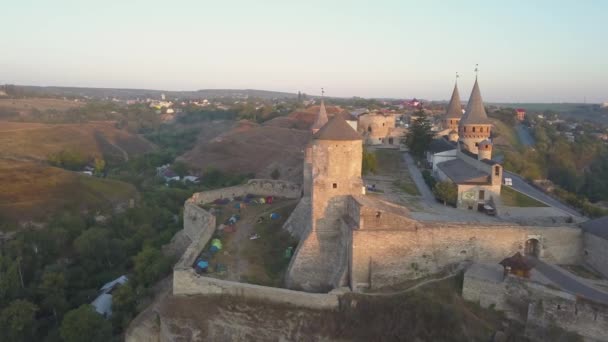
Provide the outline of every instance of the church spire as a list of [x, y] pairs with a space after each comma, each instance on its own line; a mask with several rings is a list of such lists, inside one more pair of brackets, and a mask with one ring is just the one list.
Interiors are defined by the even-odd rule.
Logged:
[[[478, 82], [477, 75], [467, 106], [465, 113], [461, 121], [461, 125], [487, 124], [491, 124], [487, 116], [484, 105], [481, 95], [479, 86]], [[478, 70], [476, 66], [476, 75]]]
[[320, 106], [318, 114], [315, 121], [312, 126], [311, 129], [313, 134], [314, 134], [322, 127], [328, 122], [328, 118], [324, 102], [324, 90], [325, 89], [321, 88], [322, 92], [322, 97]]
[[451, 98], [447, 108], [446, 114], [446, 118], [449, 119], [460, 119], [462, 116], [462, 107], [461, 103], [458, 89], [457, 84], [457, 80], [456, 80]]

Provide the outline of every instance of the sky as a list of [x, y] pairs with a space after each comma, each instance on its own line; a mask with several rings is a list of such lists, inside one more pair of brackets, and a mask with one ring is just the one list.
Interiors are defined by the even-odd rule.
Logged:
[[189, 90], [213, 88], [246, 88], [318, 94], [323, 86], [328, 96], [421, 98], [435, 100], [449, 99], [457, 71], [461, 96], [466, 101], [475, 78], [475, 64], [479, 64], [479, 81], [484, 100], [492, 102], [608, 102], [608, 1], [529, 1], [521, 0], [499, 1], [311, 0], [305, 1], [281, 0], [200, 0], [142, 1], [132, 0], [76, 1], [58, 0], [0, 0], [0, 30], [3, 43], [0, 52], [0, 83], [36, 85]]

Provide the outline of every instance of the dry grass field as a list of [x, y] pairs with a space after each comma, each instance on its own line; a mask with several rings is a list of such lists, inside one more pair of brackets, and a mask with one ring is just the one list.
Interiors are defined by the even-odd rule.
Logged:
[[62, 151], [77, 152], [86, 157], [102, 157], [107, 160], [126, 160], [131, 155], [143, 153], [154, 149], [154, 145], [139, 136], [115, 128], [113, 122], [94, 122], [83, 124], [51, 124], [8, 122], [0, 121], [0, 218], [21, 222], [32, 220], [42, 220], [52, 214], [65, 209], [80, 211], [91, 210], [106, 210], [120, 204], [124, 204], [136, 196], [136, 190], [131, 184], [89, 176], [77, 172], [73, 172], [50, 166], [47, 162], [49, 155]]
[[41, 163], [0, 159], [0, 213], [0, 217], [11, 221], [42, 220], [61, 209], [84, 210], [110, 209], [115, 205], [128, 203], [129, 199], [136, 197], [136, 190], [131, 184], [98, 178], [49, 166]]
[[84, 102], [78, 102], [67, 100], [47, 98], [27, 98], [23, 99], [0, 99], [0, 108], [3, 108], [17, 111], [21, 113], [29, 112], [34, 109], [41, 111], [52, 110], [62, 111], [83, 106]]
[[154, 146], [145, 139], [114, 127], [114, 122], [92, 122], [81, 124], [52, 124], [30, 123], [0, 121], [0, 158], [7, 157], [40, 160], [47, 160], [49, 154], [65, 150], [77, 152], [87, 156], [102, 156], [107, 154], [122, 156], [141, 153], [152, 150]]

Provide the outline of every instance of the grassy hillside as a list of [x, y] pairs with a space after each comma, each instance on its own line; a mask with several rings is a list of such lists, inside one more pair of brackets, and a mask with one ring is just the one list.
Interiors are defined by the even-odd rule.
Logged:
[[43, 220], [50, 214], [67, 209], [72, 211], [95, 210], [108, 210], [120, 204], [124, 204], [136, 196], [136, 190], [131, 184], [89, 176], [50, 166], [47, 162], [49, 155], [64, 151], [68, 151], [80, 154], [86, 159], [99, 156], [109, 162], [122, 162], [132, 156], [153, 150], [155, 145], [138, 136], [115, 128], [112, 122], [97, 122], [82, 124], [50, 124], [7, 122], [0, 122], [0, 190], [0, 217], [13, 221]]
[[495, 137], [494, 142], [493, 152], [493, 156], [504, 155], [504, 152], [508, 152], [515, 151], [520, 145], [517, 134], [514, 128], [497, 119], [490, 119], [494, 126], [492, 130]]
[[27, 98], [23, 99], [0, 99], [0, 109], [12, 110], [20, 113], [23, 112], [29, 112], [33, 110], [37, 110], [42, 111], [49, 110], [64, 111], [73, 108], [81, 107], [84, 103], [67, 100], [48, 98]]
[[143, 153], [151, 150], [155, 147], [146, 140], [138, 136], [116, 128], [112, 122], [94, 122], [83, 124], [53, 124], [6, 122], [0, 121], [0, 157], [12, 157], [37, 160], [46, 160], [50, 154], [59, 152], [63, 150], [78, 152], [83, 155], [92, 157], [115, 156], [119, 158], [128, 158], [128, 155]]
[[0, 159], [0, 197], [0, 218], [6, 219], [10, 221], [43, 220], [56, 211], [65, 209], [81, 211], [86, 210], [99, 210], [110, 209], [117, 205], [123, 205], [128, 203], [129, 199], [136, 197], [137, 193], [134, 187], [127, 183], [93, 177], [33, 162], [28, 162]]

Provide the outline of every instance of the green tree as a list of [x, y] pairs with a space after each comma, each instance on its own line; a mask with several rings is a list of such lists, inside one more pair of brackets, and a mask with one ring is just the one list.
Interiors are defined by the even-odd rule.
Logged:
[[117, 328], [121, 330], [126, 327], [131, 319], [134, 315], [136, 310], [136, 294], [129, 282], [114, 290], [112, 294], [112, 322], [115, 329]]
[[48, 271], [43, 274], [40, 286], [40, 291], [43, 297], [41, 305], [46, 309], [52, 312], [57, 322], [60, 315], [69, 307], [65, 297], [65, 292], [66, 282], [63, 273]]
[[372, 152], [369, 152], [365, 150], [363, 150], [362, 163], [362, 173], [364, 174], [373, 173], [377, 172], [377, 161], [376, 154]]
[[454, 183], [447, 181], [441, 181], [436, 183], [433, 189], [433, 192], [436, 198], [443, 201], [444, 205], [450, 204], [451, 205], [455, 205], [457, 201], [458, 192], [457, 187]]
[[106, 163], [104, 159], [100, 158], [95, 158], [94, 161], [94, 170], [96, 174], [102, 174], [105, 169], [106, 165]]
[[138, 283], [147, 287], [159, 279], [170, 271], [171, 264], [171, 260], [163, 255], [158, 249], [147, 245], [143, 250], [138, 253], [134, 258], [134, 267], [138, 282]]
[[15, 300], [0, 312], [0, 341], [12, 342], [27, 341], [32, 341], [35, 334], [35, 314], [38, 309], [37, 306], [30, 302], [25, 300]]
[[84, 304], [78, 308], [70, 311], [65, 315], [60, 328], [60, 335], [65, 342], [103, 342], [110, 341], [112, 336], [112, 328], [111, 323], [107, 321], [99, 314], [94, 310], [92, 306], [88, 304]]
[[172, 164], [171, 169], [181, 178], [182, 178], [187, 175], [188, 175], [188, 168], [186, 164], [182, 162], [177, 161]]
[[18, 297], [22, 289], [19, 270], [19, 266], [16, 261], [12, 260], [8, 257], [4, 256], [0, 256], [0, 307], [5, 305], [5, 304]]
[[96, 267], [100, 267], [104, 266], [111, 267], [118, 261], [122, 259], [124, 255], [124, 251], [121, 247], [121, 240], [111, 239], [110, 236], [109, 231], [103, 228], [94, 227], [86, 230], [74, 241], [74, 248], [77, 253], [88, 261], [92, 262], [92, 268], [89, 268], [89, 272]]
[[423, 158], [426, 150], [435, 135], [432, 131], [432, 125], [423, 109], [421, 109], [415, 113], [417, 117], [410, 127], [404, 138], [404, 142], [408, 147], [411, 153], [418, 158]]

